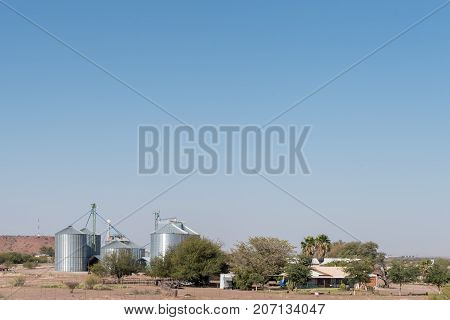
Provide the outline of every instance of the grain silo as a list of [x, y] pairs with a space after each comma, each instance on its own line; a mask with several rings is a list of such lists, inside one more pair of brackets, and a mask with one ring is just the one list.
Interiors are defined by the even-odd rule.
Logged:
[[170, 219], [160, 225], [156, 219], [155, 228], [157, 229], [151, 234], [150, 251], [150, 259], [154, 259], [156, 257], [163, 257], [170, 248], [179, 244], [183, 241], [190, 236], [198, 236], [198, 233], [194, 231], [182, 222], [176, 219]]
[[[89, 257], [97, 255], [100, 255], [101, 245], [101, 235], [98, 234], [94, 235], [94, 233], [88, 229], [84, 228], [80, 230], [81, 232], [86, 234], [87, 236], [88, 253]], [[95, 238], [95, 243], [94, 241]]]
[[101, 258], [103, 259], [105, 256], [113, 254], [118, 254], [122, 252], [129, 252], [131, 253], [132, 251], [129, 246], [125, 243], [121, 241], [118, 240], [114, 240], [104, 245], [101, 249]]
[[87, 268], [89, 256], [89, 249], [87, 243], [87, 235], [71, 226], [69, 226], [55, 234], [55, 271], [66, 272], [80, 272], [87, 271]]
[[113, 254], [114, 253], [119, 254], [122, 252], [130, 252], [137, 261], [145, 256], [145, 249], [134, 243], [129, 241], [112, 240], [101, 248], [101, 258], [103, 258], [107, 255]]
[[133, 242], [128, 242], [127, 245], [130, 249], [134, 257], [138, 260], [144, 257], [145, 255], [145, 249], [142, 247]]

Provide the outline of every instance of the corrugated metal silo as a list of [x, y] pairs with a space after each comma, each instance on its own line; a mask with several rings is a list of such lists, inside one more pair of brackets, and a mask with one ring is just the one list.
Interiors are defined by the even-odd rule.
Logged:
[[89, 257], [96, 255], [100, 255], [101, 247], [101, 235], [95, 235], [95, 249], [92, 244], [94, 236], [92, 231], [86, 228], [84, 228], [80, 230], [81, 232], [86, 234], [87, 236], [88, 253]]
[[198, 233], [194, 231], [182, 222], [177, 220], [170, 220], [169, 222], [159, 227], [156, 231], [151, 234], [150, 253], [150, 259], [157, 257], [163, 257], [168, 250], [172, 247], [177, 245], [183, 241], [190, 236], [198, 236]]
[[114, 240], [104, 245], [101, 249], [101, 256], [102, 258], [106, 256], [114, 253], [118, 254], [121, 252], [125, 251], [132, 252], [131, 248], [125, 243], [117, 240]]
[[78, 272], [87, 271], [87, 268], [89, 256], [89, 249], [87, 245], [87, 234], [77, 230], [71, 226], [69, 226], [55, 234], [55, 271], [66, 272]]
[[132, 242], [128, 242], [127, 245], [130, 248], [133, 255], [136, 259], [137, 261], [145, 256], [145, 249], [142, 247]]

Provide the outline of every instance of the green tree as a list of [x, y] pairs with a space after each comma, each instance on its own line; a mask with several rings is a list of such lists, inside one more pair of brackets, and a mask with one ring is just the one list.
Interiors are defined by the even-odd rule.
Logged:
[[394, 261], [391, 266], [388, 270], [388, 278], [394, 283], [399, 284], [399, 295], [401, 295], [402, 285], [408, 283], [415, 281], [420, 273], [419, 268], [415, 265], [401, 261]]
[[205, 238], [197, 237], [188, 237], [188, 238], [175, 247], [164, 260], [168, 259], [172, 277], [176, 279], [184, 280], [192, 282], [197, 285], [209, 283], [210, 276], [221, 274], [219, 273], [226, 271], [226, 255], [221, 249], [221, 245]]
[[107, 276], [108, 275], [108, 271], [101, 261], [89, 267], [89, 272], [98, 277], [102, 278]]
[[101, 264], [105, 267], [109, 274], [118, 278], [118, 280], [127, 275], [130, 275], [137, 272], [139, 270], [139, 266], [131, 252], [127, 251], [121, 251], [118, 253], [116, 252], [106, 255], [103, 260]]
[[433, 264], [433, 262], [429, 259], [425, 259], [427, 260], [421, 260], [419, 264], [420, 274], [422, 278], [422, 280], [426, 280], [425, 279], [429, 271]]
[[356, 260], [348, 263], [344, 269], [347, 274], [347, 279], [354, 285], [358, 284], [360, 288], [366, 287], [366, 284], [369, 280], [369, 274], [373, 272], [373, 266], [371, 262], [366, 260]]
[[438, 287], [439, 294], [443, 293], [442, 292], [442, 287], [448, 283], [450, 279], [450, 273], [448, 269], [448, 262], [444, 260], [436, 260], [432, 265], [428, 270], [428, 271], [425, 278], [425, 282], [435, 285]]
[[304, 255], [317, 258], [319, 262], [323, 262], [325, 257], [331, 248], [331, 242], [326, 234], [321, 234], [315, 237], [311, 236], [307, 236], [301, 243], [301, 248]]
[[297, 288], [298, 286], [302, 286], [306, 285], [308, 281], [311, 276], [311, 259], [306, 256], [301, 255], [294, 258], [291, 262], [286, 265], [285, 271], [288, 277], [288, 283], [289, 287], [293, 288]]
[[301, 243], [301, 245], [302, 253], [307, 256], [313, 257], [315, 253], [315, 238], [312, 236], [307, 236]]
[[265, 281], [264, 277], [258, 274], [243, 270], [237, 269], [239, 270], [235, 270], [235, 276], [233, 280], [234, 284], [235, 287], [242, 290], [246, 290], [251, 289], [253, 285], [262, 286], [264, 286], [263, 285]]
[[288, 260], [292, 257], [294, 248], [288, 241], [269, 237], [252, 237], [246, 242], [242, 242], [238, 243], [231, 253], [230, 257], [232, 269], [237, 275], [241, 275], [246, 277], [247, 279], [249, 274], [253, 279], [257, 277], [263, 286], [270, 276], [281, 274], [287, 264]]
[[331, 244], [330, 252], [329, 252], [328, 256], [332, 257], [341, 258], [349, 258], [353, 259], [357, 258], [361, 259], [370, 260], [374, 262], [377, 260], [378, 250], [378, 244], [371, 241], [365, 243], [353, 241], [354, 242], [348, 242], [338, 241]]
[[153, 259], [150, 261], [150, 265], [146, 272], [146, 274], [153, 277], [164, 278], [170, 278], [173, 272], [173, 269], [171, 263], [171, 258], [172, 254], [169, 250], [164, 257], [157, 257]]
[[330, 250], [331, 246], [331, 242], [328, 237], [328, 236], [324, 234], [319, 234], [315, 239], [315, 257], [320, 261], [318, 262], [323, 262], [326, 255]]

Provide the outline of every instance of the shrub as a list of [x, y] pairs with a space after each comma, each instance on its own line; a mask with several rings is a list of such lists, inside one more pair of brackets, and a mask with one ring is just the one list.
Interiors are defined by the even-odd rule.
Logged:
[[18, 253], [16, 252], [6, 252], [4, 253], [0, 253], [0, 264], [4, 263], [8, 261], [14, 264], [22, 264], [28, 261], [33, 261], [33, 257], [31, 255]]
[[94, 289], [95, 286], [101, 283], [101, 279], [98, 276], [94, 275], [89, 275], [87, 279], [85, 280], [84, 284], [84, 288], [88, 290], [90, 290]]
[[61, 283], [51, 283], [49, 284], [44, 284], [39, 287], [43, 288], [65, 288], [65, 285]]
[[346, 287], [345, 283], [341, 282], [340, 286], [339, 284], [339, 289], [343, 291], [346, 291], [347, 287]]
[[25, 277], [21, 276], [20, 276], [13, 278], [11, 282], [12, 286], [17, 287], [22, 287], [24, 286], [26, 281]]
[[70, 282], [65, 282], [65, 285], [70, 289], [70, 293], [73, 293], [74, 289], [78, 287], [80, 283], [79, 282], [69, 281]]
[[28, 261], [24, 263], [23, 262], [23, 267], [27, 269], [33, 269], [37, 267], [38, 266], [38, 262], [36, 261]]
[[97, 263], [91, 266], [90, 265], [89, 271], [93, 274], [101, 278], [105, 277], [108, 275], [108, 271], [102, 263]]
[[106, 290], [112, 290], [112, 288], [108, 286], [101, 284], [97, 284], [93, 286], [93, 290], [103, 290], [101, 291]]

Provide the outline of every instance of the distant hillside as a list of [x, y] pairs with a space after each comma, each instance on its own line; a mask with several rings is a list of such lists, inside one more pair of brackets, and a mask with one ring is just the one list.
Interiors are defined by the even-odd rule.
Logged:
[[0, 236], [0, 252], [18, 252], [22, 253], [35, 254], [39, 253], [39, 249], [44, 246], [50, 247], [54, 248], [54, 236]]

